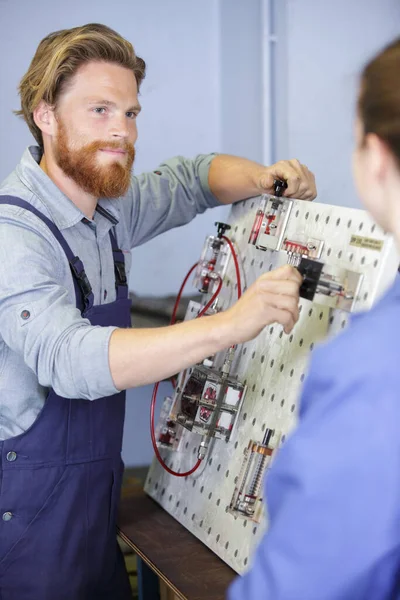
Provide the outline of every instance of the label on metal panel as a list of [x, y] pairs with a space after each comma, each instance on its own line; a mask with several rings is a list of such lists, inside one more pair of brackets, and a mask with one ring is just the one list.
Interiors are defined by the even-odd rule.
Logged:
[[366, 237], [354, 235], [351, 235], [350, 245], [353, 246], [369, 249], [379, 251], [379, 253], [382, 249], [385, 241]]

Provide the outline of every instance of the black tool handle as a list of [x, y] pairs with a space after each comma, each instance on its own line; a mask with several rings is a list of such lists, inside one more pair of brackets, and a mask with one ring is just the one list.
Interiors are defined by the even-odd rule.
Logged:
[[217, 226], [217, 237], [220, 238], [224, 235], [227, 230], [231, 229], [231, 226], [228, 224], [221, 222], [215, 222], [215, 226]]
[[288, 186], [286, 181], [278, 179], [275, 179], [273, 184], [274, 190], [274, 195], [278, 197], [282, 196], [282, 193], [283, 195], [285, 188], [286, 190]]

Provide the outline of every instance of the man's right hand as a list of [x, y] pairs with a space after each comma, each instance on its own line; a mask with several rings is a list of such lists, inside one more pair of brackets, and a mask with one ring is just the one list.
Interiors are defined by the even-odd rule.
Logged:
[[248, 341], [256, 337], [264, 327], [276, 322], [283, 326], [286, 334], [290, 333], [299, 318], [299, 290], [302, 283], [302, 278], [298, 270], [291, 266], [285, 265], [258, 278], [232, 307], [220, 314], [225, 323], [227, 338], [230, 344], [236, 344]]
[[299, 289], [303, 279], [296, 269], [290, 266], [285, 266], [261, 276], [243, 295], [237, 303], [225, 311], [203, 318], [190, 320], [168, 327], [144, 329], [117, 329], [111, 334], [109, 349], [110, 369], [116, 389], [125, 389], [161, 380], [197, 363], [206, 357], [239, 343], [245, 342], [257, 336], [266, 326], [276, 322], [283, 325], [286, 334], [291, 331], [298, 319]]

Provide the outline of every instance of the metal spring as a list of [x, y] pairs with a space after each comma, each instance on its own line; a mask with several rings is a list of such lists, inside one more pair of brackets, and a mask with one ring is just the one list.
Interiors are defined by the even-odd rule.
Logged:
[[248, 495], [253, 497], [257, 497], [261, 486], [262, 478], [264, 472], [266, 460], [267, 460], [267, 456], [263, 455], [258, 455], [257, 457], [258, 461], [252, 481], [250, 485]]

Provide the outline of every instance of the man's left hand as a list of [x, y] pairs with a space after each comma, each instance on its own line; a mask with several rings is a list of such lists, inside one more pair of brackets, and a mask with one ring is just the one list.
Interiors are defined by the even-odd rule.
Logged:
[[315, 179], [314, 175], [306, 166], [302, 164], [296, 159], [290, 160], [282, 160], [268, 167], [266, 167], [260, 178], [259, 185], [260, 193], [274, 194], [274, 190], [273, 186], [274, 180], [279, 179], [286, 181], [288, 187], [282, 196], [306, 200], [313, 200], [317, 194]]

